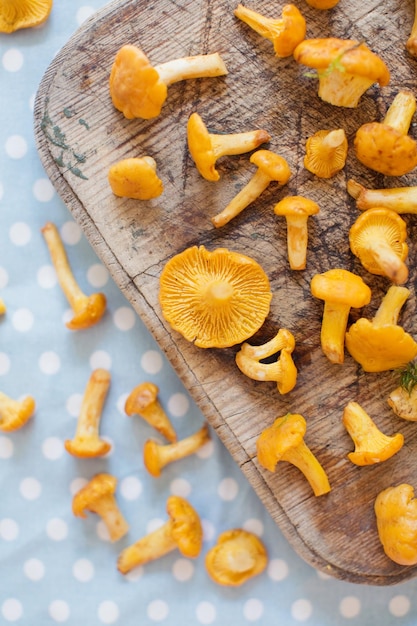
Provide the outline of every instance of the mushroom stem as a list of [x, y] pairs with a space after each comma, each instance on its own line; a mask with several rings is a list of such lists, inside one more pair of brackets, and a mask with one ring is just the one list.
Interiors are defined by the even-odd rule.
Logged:
[[173, 442], [177, 440], [177, 436], [169, 418], [158, 400], [158, 396], [159, 388], [151, 382], [145, 382], [136, 386], [131, 392], [125, 402], [125, 411], [128, 416], [136, 414], [143, 418], [147, 423], [158, 431], [169, 441]]
[[244, 154], [256, 148], [261, 144], [269, 141], [270, 135], [265, 131], [261, 129], [256, 129], [256, 130], [230, 134], [216, 134], [210, 133], [212, 143], [212, 147], [216, 160], [223, 156]]
[[111, 542], [117, 541], [127, 533], [129, 527], [116, 502], [114, 495], [109, 493], [96, 500], [89, 505], [89, 510], [94, 513], [100, 516], [108, 531]]
[[380, 207], [392, 210], [398, 214], [402, 214], [406, 213], [413, 214], [417, 214], [417, 186], [402, 187], [398, 188], [369, 189], [353, 180], [349, 179], [347, 185], [347, 191], [356, 201], [357, 207], [361, 210], [365, 210], [377, 207]]
[[161, 81], [168, 86], [172, 84], [183, 80], [207, 77], [215, 77], [225, 75], [228, 73], [226, 66], [218, 53], [190, 56], [172, 60], [153, 67], [158, 73]]
[[410, 292], [408, 288], [395, 285], [391, 285], [383, 298], [377, 311], [373, 319], [373, 323], [375, 326], [396, 325], [398, 320], [401, 309], [408, 298], [410, 294]]
[[13, 431], [22, 427], [32, 416], [35, 410], [35, 400], [30, 396], [25, 397], [23, 400], [15, 400], [4, 393], [0, 391], [0, 430], [5, 431]]
[[168, 520], [163, 525], [151, 532], [123, 550], [118, 559], [117, 565], [118, 569], [122, 574], [126, 574], [134, 568], [161, 557], [176, 549], [177, 545], [172, 536], [172, 521]]
[[416, 110], [416, 100], [414, 94], [409, 89], [402, 89], [397, 93], [388, 110], [383, 121], [384, 124], [393, 128], [403, 135], [408, 134], [412, 119]]
[[327, 475], [318, 460], [307, 445], [304, 440], [295, 447], [282, 455], [281, 460], [289, 462], [300, 470], [309, 483], [315, 496], [323, 495], [329, 491], [330, 491], [330, 487]]
[[330, 301], [325, 301], [324, 304], [320, 338], [323, 351], [331, 363], [344, 363], [344, 339], [350, 311], [351, 307], [348, 305], [335, 304]]
[[414, 20], [412, 26], [409, 37], [406, 43], [406, 48], [412, 56], [417, 56], [417, 2], [415, 2], [414, 16]]
[[369, 239], [366, 247], [371, 255], [375, 262], [381, 269], [386, 276], [396, 284], [401, 284], [407, 281], [408, 275], [408, 268], [401, 258], [397, 255], [388, 242], [382, 239], [376, 239], [373, 241]]
[[327, 154], [331, 154], [333, 151], [344, 143], [346, 139], [346, 135], [344, 129], [337, 129], [329, 131], [322, 141], [322, 147], [324, 152], [327, 152]]
[[288, 261], [291, 269], [296, 270], [305, 269], [306, 265], [306, 260], [308, 236], [308, 228], [307, 224], [308, 220], [308, 215], [292, 215], [290, 216], [286, 216], [287, 232], [287, 247]]
[[103, 293], [98, 293], [88, 296], [84, 294], [76, 281], [71, 269], [65, 249], [57, 227], [49, 221], [41, 230], [46, 241], [57, 276], [60, 285], [74, 313], [74, 318], [65, 324], [69, 329], [74, 330], [84, 329], [98, 322], [102, 317], [106, 308], [106, 299]]

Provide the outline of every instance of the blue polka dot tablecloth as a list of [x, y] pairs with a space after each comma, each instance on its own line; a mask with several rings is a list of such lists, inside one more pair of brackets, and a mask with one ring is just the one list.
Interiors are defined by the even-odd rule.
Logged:
[[[386, 588], [348, 584], [316, 572], [293, 551], [216, 435], [199, 452], [165, 468], [159, 478], [152, 477], [143, 465], [143, 443], [155, 433], [143, 419], [125, 415], [124, 403], [133, 387], [147, 379], [159, 386], [161, 402], [181, 439], [197, 430], [205, 421], [146, 328], [110, 278], [44, 173], [35, 146], [33, 130], [33, 99], [39, 83], [54, 55], [86, 18], [105, 4], [103, 0], [56, 1], [48, 21], [40, 27], [0, 35], [0, 297], [7, 309], [0, 317], [0, 391], [15, 400], [30, 394], [36, 401], [35, 415], [18, 431], [0, 433], [0, 624], [25, 626], [68, 625], [172, 626], [245, 624], [295, 626], [331, 626], [345, 624], [352, 626], [409, 626], [417, 624], [417, 580]], [[198, 559], [186, 559], [176, 550], [123, 576], [116, 568], [119, 551], [166, 521], [166, 499], [174, 493], [188, 499], [199, 513], [203, 528], [203, 549]], [[210, 580], [204, 565], [205, 554], [224, 530], [241, 527], [260, 536], [268, 551], [268, 566], [262, 573], [238, 588], [223, 587]], [[58, 226], [76, 280], [85, 292], [103, 291], [109, 307], [101, 322], [86, 332], [71, 332], [65, 325], [69, 312], [40, 229], [50, 220]], [[63, 443], [74, 434], [86, 385], [93, 370], [101, 367], [111, 372], [111, 385], [101, 414], [100, 431], [111, 444], [111, 452], [98, 459], [78, 459], [67, 453]], [[73, 516], [72, 497], [95, 474], [106, 471], [117, 477], [117, 503], [130, 528], [128, 534], [117, 542], [111, 542], [102, 518], [89, 512], [85, 519]]]

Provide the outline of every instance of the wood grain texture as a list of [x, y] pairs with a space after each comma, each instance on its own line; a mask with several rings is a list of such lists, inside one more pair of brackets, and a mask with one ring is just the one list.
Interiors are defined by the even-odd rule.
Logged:
[[[396, 373], [366, 374], [347, 354], [343, 366], [329, 363], [320, 349], [320, 332], [323, 304], [309, 295], [312, 275], [340, 266], [361, 275], [372, 289], [372, 302], [363, 311], [351, 311], [350, 323], [360, 316], [372, 317], [389, 285], [385, 279], [367, 273], [349, 251], [347, 232], [359, 213], [346, 191], [346, 179], [353, 178], [372, 188], [416, 184], [415, 174], [389, 180], [360, 166], [352, 151], [353, 136], [361, 123], [382, 118], [400, 87], [416, 88], [417, 63], [404, 48], [414, 18], [413, 0], [342, 0], [332, 11], [316, 11], [301, 0], [295, 3], [307, 19], [307, 36], [353, 38], [365, 41], [388, 65], [393, 74], [388, 88], [371, 87], [355, 110], [337, 108], [319, 101], [316, 83], [291, 59], [276, 59], [272, 45], [234, 17], [235, 2], [224, 0], [161, 0], [157, 3], [131, 0], [111, 3], [85, 23], [57, 55], [40, 84], [35, 103], [35, 132], [41, 158], [49, 177], [112, 276], [159, 343], [201, 409], [295, 550], [308, 562], [327, 573], [349, 581], [381, 585], [392, 584], [416, 576], [417, 568], [399, 567], [385, 556], [377, 536], [373, 507], [377, 492], [390, 485], [406, 481], [417, 487], [417, 425], [396, 418], [387, 405], [387, 397], [398, 381]], [[201, 350], [181, 338], [163, 321], [158, 301], [158, 277], [168, 258], [189, 246], [202, 244], [211, 249], [222, 246], [249, 254], [263, 266], [271, 282], [273, 297], [270, 315], [251, 343], [264, 343], [283, 327], [292, 331], [296, 339], [295, 361], [299, 372], [297, 387], [288, 395], [280, 396], [274, 383], [253, 382], [238, 371], [234, 359], [238, 347], [222, 350]], [[209, 219], [223, 208], [254, 172], [247, 155], [224, 158], [219, 162], [220, 181], [214, 184], [200, 178], [187, 150], [186, 121], [195, 110], [215, 132], [236, 132], [263, 127], [273, 136], [268, 147], [286, 158], [293, 172], [289, 182], [282, 190], [271, 185], [257, 201], [223, 229], [216, 230]], [[218, 51], [229, 69], [227, 77], [189, 81], [172, 85], [160, 117], [149, 121], [124, 119], [112, 106], [108, 89], [109, 73], [116, 51], [127, 42], [141, 46], [155, 64], [181, 56]], [[255, 442], [262, 430], [288, 411], [304, 414], [308, 424], [306, 440], [328, 473], [332, 493], [316, 499], [298, 470], [284, 462], [271, 474], [257, 465]], [[357, 468], [345, 457], [354, 447], [341, 422], [343, 408], [351, 399], [361, 404], [385, 433], [403, 432], [406, 445], [395, 457], [378, 466]], [[155, 158], [166, 189], [160, 198], [147, 202], [114, 198], [107, 181], [107, 170], [118, 159], [147, 154]], [[288, 270], [285, 222], [273, 214], [273, 205], [287, 194], [307, 195], [320, 204], [320, 214], [310, 220], [307, 270], [296, 272]], [[331, 180], [319, 180], [303, 168], [305, 139], [320, 128], [345, 128], [351, 150], [344, 170]], [[402, 312], [400, 322], [411, 333], [417, 334], [415, 294], [417, 222], [407, 215], [411, 295]], [[267, 15], [279, 17], [277, 3], [253, 1], [247, 5]]]

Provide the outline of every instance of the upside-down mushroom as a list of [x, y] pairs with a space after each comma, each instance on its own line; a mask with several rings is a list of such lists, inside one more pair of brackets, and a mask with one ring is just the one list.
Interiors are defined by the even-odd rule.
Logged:
[[408, 268], [405, 262], [408, 255], [408, 246], [406, 242], [407, 233], [405, 221], [395, 212], [385, 208], [372, 208], [361, 214], [350, 228], [349, 233], [349, 242], [352, 253], [356, 256], [367, 271], [373, 274], [385, 276], [396, 284], [404, 284], [408, 277]]
[[370, 465], [382, 462], [390, 458], [400, 450], [404, 443], [404, 436], [400, 433], [391, 436], [383, 434], [372, 419], [362, 406], [356, 402], [351, 401], [345, 407], [343, 413], [342, 422], [352, 439], [355, 446], [355, 450], [347, 455], [350, 461], [354, 464], [360, 466]]
[[313, 490], [315, 496], [324, 495], [331, 490], [327, 475], [321, 465], [303, 439], [307, 428], [306, 421], [302, 415], [290, 413], [284, 416], [276, 418], [273, 424], [264, 430], [257, 439], [256, 445], [258, 462], [269, 471], [274, 472], [279, 461], [286, 461], [292, 464], [302, 472]]
[[274, 211], [275, 215], [285, 217], [287, 228], [287, 250], [289, 265], [292, 270], [301, 270], [305, 269], [306, 265], [308, 238], [308, 218], [319, 213], [320, 209], [319, 205], [310, 199], [302, 196], [287, 196], [277, 203], [274, 207]]
[[48, 222], [41, 230], [45, 240], [57, 275], [58, 281], [73, 311], [73, 318], [66, 323], [67, 328], [71, 330], [80, 330], [88, 328], [99, 322], [105, 313], [107, 304], [105, 295], [102, 293], [95, 293], [91, 295], [87, 295], [83, 293], [75, 278], [70, 266], [68, 259], [60, 234], [55, 224]]
[[[276, 335], [269, 341], [265, 344], [254, 346], [246, 342], [242, 344], [240, 349], [236, 354], [235, 360], [240, 371], [250, 378], [259, 381], [276, 381], [279, 393], [284, 394], [289, 393], [295, 386], [297, 378], [297, 369], [291, 356], [295, 346], [295, 340], [293, 334], [286, 329], [280, 329]], [[280, 355], [276, 362], [261, 363], [261, 359], [267, 359], [279, 352]]]
[[187, 125], [187, 133], [188, 147], [192, 158], [200, 175], [207, 180], [214, 182], [220, 180], [220, 175], [216, 168], [216, 161], [223, 156], [238, 155], [249, 152], [259, 147], [260, 145], [269, 141], [271, 137], [267, 131], [260, 129], [238, 133], [213, 133], [208, 130], [200, 115], [196, 111], [190, 115]]
[[210, 435], [208, 425], [204, 424], [199, 430], [184, 438], [175, 442], [163, 445], [152, 439], [149, 439], [145, 442], [143, 452], [145, 467], [152, 476], [159, 477], [164, 467], [171, 463], [182, 459], [195, 453], [210, 440]]
[[408, 421], [417, 421], [417, 362], [410, 362], [400, 371], [400, 383], [389, 395], [387, 400], [388, 404], [397, 416]]
[[163, 191], [163, 184], [156, 171], [156, 161], [150, 156], [134, 157], [123, 159], [112, 165], [108, 172], [108, 178], [111, 189], [116, 196], [142, 200], [146, 200], [155, 198], [161, 195]]
[[406, 287], [391, 285], [384, 297], [375, 315], [372, 320], [361, 318], [351, 325], [345, 337], [346, 347], [351, 356], [359, 363], [365, 372], [379, 372], [397, 369], [403, 367], [417, 356], [417, 342], [397, 323], [401, 308], [409, 296], [410, 292]]
[[355, 199], [357, 208], [363, 211], [373, 208], [384, 208], [394, 211], [398, 214], [417, 214], [417, 186], [413, 186], [392, 188], [370, 189], [350, 178], [347, 183], [347, 192]]
[[284, 158], [273, 152], [268, 150], [258, 150], [251, 155], [250, 162], [257, 166], [257, 170], [249, 181], [222, 211], [212, 218], [212, 222], [216, 228], [223, 226], [243, 211], [246, 207], [257, 199], [273, 180], [280, 186], [286, 185], [291, 175], [291, 172], [287, 162]]
[[414, 18], [409, 36], [406, 43], [406, 48], [412, 56], [417, 57], [417, 3], [414, 3]]
[[17, 430], [24, 426], [34, 414], [35, 410], [35, 399], [31, 396], [27, 396], [20, 400], [16, 400], [8, 396], [8, 395], [0, 391], [0, 431], [12, 431]]
[[318, 94], [322, 100], [336, 106], [353, 108], [357, 107], [361, 96], [373, 84], [378, 82], [380, 86], [386, 86], [390, 79], [390, 73], [384, 62], [363, 43], [355, 40], [347, 40], [335, 38], [320, 39], [306, 39], [297, 46], [294, 52], [294, 57], [297, 63], [313, 68], [318, 72], [319, 85]]
[[138, 118], [150, 119], [158, 116], [167, 97], [168, 88], [171, 84], [188, 79], [223, 76], [227, 74], [226, 66], [218, 53], [179, 58], [157, 65], [153, 66], [143, 51], [137, 46], [128, 44], [123, 46], [116, 55], [111, 70], [109, 82], [110, 93], [113, 104], [128, 119]]
[[410, 89], [402, 89], [397, 93], [382, 122], [375, 121], [364, 124], [357, 130], [354, 141], [354, 147], [357, 159], [368, 168], [388, 176], [401, 176], [413, 170], [417, 164], [417, 141], [408, 134], [409, 128], [416, 109], [416, 98]]
[[120, 553], [117, 564], [118, 569], [122, 574], [126, 574], [134, 568], [159, 558], [176, 549], [180, 551], [182, 555], [191, 558], [197, 557], [201, 550], [203, 536], [201, 522], [198, 514], [189, 502], [180, 496], [170, 496], [166, 503], [166, 508], [169, 518], [167, 522], [126, 548]]
[[244, 22], [256, 32], [273, 43], [275, 54], [277, 57], [284, 58], [292, 55], [294, 50], [299, 43], [304, 40], [306, 32], [306, 23], [304, 17], [296, 6], [292, 4], [287, 4], [283, 6], [280, 18], [269, 18], [240, 4], [234, 11], [234, 15]]
[[128, 532], [129, 526], [119, 508], [114, 494], [116, 490], [117, 480], [113, 475], [105, 473], [100, 473], [95, 476], [73, 496], [72, 509], [75, 516], [86, 518], [85, 510], [87, 510], [100, 516], [106, 527], [111, 541], [114, 542], [122, 538]]
[[0, 5], [0, 32], [5, 33], [12, 33], [20, 29], [30, 28], [39, 26], [45, 22], [48, 18], [52, 9], [53, 4], [53, 0], [1, 0]]
[[346, 330], [351, 307], [360, 308], [368, 304], [371, 298], [371, 291], [362, 278], [344, 269], [337, 268], [313, 276], [311, 282], [311, 292], [314, 297], [324, 300], [324, 306], [321, 329], [321, 345], [324, 355], [333, 363], [344, 363], [344, 344]]
[[398, 485], [386, 488], [377, 495], [374, 505], [377, 525], [378, 535], [385, 553], [391, 560], [400, 565], [412, 566], [417, 564], [417, 501], [414, 497], [414, 489], [410, 484], [402, 483]]
[[218, 584], [225, 586], [240, 586], [248, 580], [260, 574], [265, 568], [268, 561], [268, 557], [266, 549], [263, 543], [258, 536], [253, 533], [239, 528], [224, 531], [219, 535], [216, 544], [206, 553], [205, 563], [206, 569], [211, 579]]
[[319, 130], [307, 139], [305, 150], [304, 167], [309, 171], [318, 177], [327, 179], [332, 177], [338, 173], [345, 165], [348, 151], [348, 143], [344, 129], [336, 129], [334, 130]]
[[159, 388], [153, 383], [146, 381], [134, 387], [128, 396], [125, 403], [125, 411], [128, 416], [138, 415], [165, 437], [168, 441], [174, 442], [178, 439], [174, 428], [167, 414], [164, 410], [158, 398]]
[[232, 346], [247, 340], [262, 326], [269, 312], [272, 297], [269, 280], [261, 266], [251, 257], [223, 248], [208, 251], [204, 246], [192, 246], [171, 258], [165, 265], [161, 273], [159, 298], [163, 316], [173, 329], [200, 348], [223, 348]]

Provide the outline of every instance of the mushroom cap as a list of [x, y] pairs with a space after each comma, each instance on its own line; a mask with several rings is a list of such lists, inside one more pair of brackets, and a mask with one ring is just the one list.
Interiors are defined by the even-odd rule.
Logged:
[[315, 69], [319, 71], [328, 69], [332, 63], [336, 65], [335, 69], [339, 66], [343, 66], [346, 73], [366, 78], [383, 86], [388, 85], [390, 78], [390, 73], [384, 62], [364, 44], [356, 40], [350, 40], [335, 38], [319, 38], [317, 39], [307, 39], [301, 42], [296, 48], [294, 52], [294, 59], [299, 63]]
[[260, 265], [248, 256], [221, 247], [210, 252], [203, 246], [193, 246], [174, 256], [166, 264], [161, 273], [159, 298], [163, 316], [172, 328], [199, 347], [206, 348], [212, 347], [223, 348], [238, 344], [252, 336], [262, 325], [269, 312], [272, 296], [268, 278]]
[[269, 150], [258, 150], [252, 154], [249, 160], [255, 165], [273, 181], [277, 181], [280, 185], [284, 185], [289, 179], [291, 175], [291, 171], [287, 162], [284, 158]]
[[410, 484], [403, 483], [393, 487], [389, 487], [378, 494], [374, 504], [378, 533], [382, 545], [387, 556], [400, 565], [410, 566], [417, 564], [417, 501], [414, 497], [414, 489]]
[[303, 196], [287, 196], [277, 203], [274, 207], [274, 214], [281, 216], [296, 216], [300, 217], [305, 216], [307, 217], [318, 213], [320, 209], [319, 205], [315, 202]]
[[360, 277], [347, 270], [336, 268], [327, 271], [321, 274], [314, 275], [311, 281], [311, 292], [314, 297], [337, 304], [346, 305], [356, 308], [361, 308], [370, 302], [371, 296], [371, 290]]
[[187, 130], [188, 148], [199, 172], [205, 179], [215, 181], [219, 180], [219, 175], [215, 167], [216, 159], [216, 155], [212, 145], [210, 134], [204, 122], [199, 114], [195, 112], [190, 115], [187, 124]]
[[92, 326], [99, 322], [105, 313], [107, 305], [107, 300], [104, 294], [99, 292], [82, 298], [79, 302], [80, 306], [76, 308], [74, 315], [65, 325], [71, 330], [82, 330]]
[[181, 553], [185, 556], [192, 557], [197, 557], [201, 550], [203, 534], [202, 529], [201, 522], [198, 514], [188, 501], [179, 496], [170, 496], [167, 501], [166, 509], [170, 518], [171, 526], [171, 535]]
[[0, 7], [0, 32], [7, 33], [11, 33], [21, 29], [38, 26], [44, 23], [48, 18], [52, 8], [53, 0], [22, 0], [18, 1], [14, 0], [2, 0]]
[[[348, 144], [345, 132], [342, 128], [335, 130], [319, 130], [307, 139], [306, 146], [306, 153], [304, 159], [304, 167], [317, 176], [323, 178], [330, 178], [343, 168], [345, 164], [348, 150]], [[324, 140], [329, 137], [330, 133], [333, 140], [333, 146], [328, 146]]]
[[156, 172], [156, 162], [152, 157], [148, 156], [142, 157], [133, 157], [121, 160], [111, 166], [108, 172], [108, 177], [109, 183], [113, 192], [116, 196], [144, 200], [155, 198], [162, 194], [163, 190], [163, 184]]
[[167, 96], [167, 85], [162, 82], [156, 69], [152, 66], [144, 52], [136, 46], [128, 44], [123, 46], [117, 53], [111, 69], [109, 84], [111, 98], [114, 106], [128, 119], [138, 118], [150, 119], [158, 116]]
[[351, 356], [361, 365], [364, 371], [371, 372], [380, 372], [400, 368], [417, 356], [417, 342], [399, 325], [391, 324], [380, 326], [375, 326], [372, 321], [361, 318], [351, 325], [345, 337], [346, 347]]
[[275, 472], [275, 467], [278, 462], [285, 454], [289, 450], [298, 446], [303, 440], [306, 430], [306, 421], [301, 414], [289, 414], [282, 417], [278, 417], [271, 426], [262, 431], [256, 442], [257, 453], [257, 457], [260, 464], [271, 472]]
[[404, 134], [392, 127], [382, 122], [371, 122], [363, 125], [357, 130], [354, 141], [354, 146], [357, 158], [362, 163], [367, 167], [373, 170], [388, 176], [401, 176], [409, 172], [415, 168], [417, 164], [417, 143], [410, 135]]
[[206, 568], [209, 575], [216, 583], [226, 586], [239, 586], [251, 578], [261, 573], [267, 565], [268, 557], [265, 547], [260, 539], [254, 533], [241, 529], [231, 529], [220, 534], [215, 545], [207, 552], [205, 562]]
[[117, 484], [117, 479], [112, 475], [105, 473], [101, 473], [96, 475], [79, 491], [74, 495], [72, 503], [72, 508], [74, 515], [81, 517], [86, 517], [84, 511], [89, 509], [96, 502], [105, 497], [112, 496], [115, 492]]

